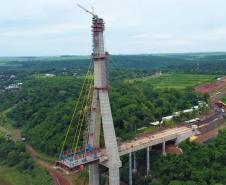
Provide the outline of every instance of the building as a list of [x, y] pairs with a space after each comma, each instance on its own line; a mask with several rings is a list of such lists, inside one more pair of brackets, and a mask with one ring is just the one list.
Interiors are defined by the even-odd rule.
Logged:
[[153, 126], [157, 126], [160, 125], [160, 122], [158, 121], [154, 122], [148, 123]]
[[189, 109], [183, 110], [183, 113], [189, 113], [193, 112], [193, 108], [191, 109]]
[[19, 85], [15, 84], [10, 84], [9, 86], [5, 87], [5, 90], [15, 90], [19, 89]]
[[45, 77], [55, 77], [57, 75], [53, 74], [47, 74], [49, 73], [45, 74]]

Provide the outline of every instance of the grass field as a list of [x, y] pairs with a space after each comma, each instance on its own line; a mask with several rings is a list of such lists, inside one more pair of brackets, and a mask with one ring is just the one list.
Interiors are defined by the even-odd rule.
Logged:
[[14, 168], [10, 168], [2, 165], [0, 165], [0, 185], [53, 185], [52, 180], [51, 178], [46, 171], [42, 169], [37, 167], [31, 172], [20, 172]]
[[156, 88], [159, 89], [168, 88], [179, 89], [183, 89], [187, 87], [193, 87], [198, 85], [207, 83], [212, 81], [216, 79], [218, 77], [215, 75], [208, 75], [190, 74], [166, 74], [156, 78], [145, 79], [144, 81], [151, 84], [152, 85]]

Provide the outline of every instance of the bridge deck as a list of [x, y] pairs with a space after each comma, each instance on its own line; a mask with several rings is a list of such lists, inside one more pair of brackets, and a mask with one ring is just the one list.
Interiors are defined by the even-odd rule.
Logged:
[[[157, 133], [147, 134], [145, 136], [141, 136], [136, 139], [128, 141], [123, 143], [118, 147], [120, 156], [125, 155], [129, 153], [141, 150], [150, 146], [152, 146], [166, 142], [172, 140], [174, 140], [181, 136], [186, 135], [185, 139], [186, 138], [187, 138], [192, 135], [193, 135], [192, 129], [184, 126], [183, 127], [179, 127], [168, 129], [165, 130]], [[81, 154], [75, 156], [75, 154], [72, 154], [57, 162], [57, 166], [67, 170], [68, 171], [75, 171], [81, 169], [81, 167], [86, 166], [92, 163], [100, 163], [106, 166], [108, 165], [106, 163], [108, 159], [105, 148], [100, 150], [96, 150], [92, 151], [88, 154], [87, 155]]]
[[178, 136], [186, 134], [190, 134], [192, 133], [192, 129], [188, 127], [182, 126], [184, 127], [179, 127], [165, 130], [161, 132], [153, 134], [148, 134], [142, 137], [135, 139], [137, 140], [133, 140], [126, 142], [122, 143], [119, 147], [119, 150], [120, 156], [146, 148], [146, 147], [155, 145], [160, 144], [164, 142], [172, 140], [177, 139]]

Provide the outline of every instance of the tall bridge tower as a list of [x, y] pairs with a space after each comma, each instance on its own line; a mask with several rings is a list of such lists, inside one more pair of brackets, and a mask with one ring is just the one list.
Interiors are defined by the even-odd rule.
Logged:
[[[85, 9], [89, 13], [93, 15], [92, 25], [93, 45], [93, 50], [92, 57], [94, 65], [94, 90], [92, 99], [91, 112], [91, 121], [89, 127], [89, 144], [95, 148], [100, 148], [100, 137], [101, 125], [103, 128], [104, 137], [106, 152], [107, 160], [105, 165], [109, 170], [109, 185], [120, 185], [120, 175], [119, 170], [122, 165], [120, 158], [120, 155], [123, 155], [123, 147], [118, 146], [114, 127], [111, 109], [108, 92], [108, 54], [105, 50], [104, 43], [104, 33], [105, 27], [104, 20], [93, 13]], [[166, 139], [170, 140], [175, 139], [178, 141], [186, 139], [195, 133], [192, 130], [185, 127], [180, 129], [180, 134], [177, 134], [175, 130], [170, 131], [165, 136], [158, 138], [158, 136], [154, 142], [156, 145], [156, 141], [162, 143], [163, 151], [163, 155], [166, 155], [165, 149], [166, 145]], [[99, 163], [94, 163], [89, 165], [89, 185], [99, 185]], [[135, 152], [142, 149], [142, 144], [139, 144], [138, 150], [134, 148], [133, 144], [131, 145], [126, 144], [126, 147], [129, 146], [131, 147], [129, 151], [129, 184], [132, 185], [132, 153], [135, 157]], [[144, 144], [143, 149], [147, 149], [147, 174], [149, 174], [150, 168], [150, 154], [151, 144]], [[134, 157], [134, 167], [137, 160]], [[150, 136], [145, 139], [149, 140]], [[183, 130], [183, 128], [185, 133], [181, 133]], [[121, 149], [119, 152], [119, 147]]]
[[[111, 109], [108, 92], [108, 54], [105, 50], [104, 43], [104, 38], [103, 36], [105, 28], [104, 20], [100, 18], [95, 14], [87, 10], [79, 4], [78, 6], [93, 16], [92, 22], [93, 48], [92, 58], [94, 65], [94, 87], [92, 97], [90, 120], [88, 127], [88, 145], [86, 140], [85, 145], [81, 149], [77, 150], [78, 143], [82, 126], [85, 109], [85, 105], [80, 112], [79, 121], [77, 124], [75, 135], [73, 142], [72, 150], [68, 146], [64, 147], [71, 129], [73, 130], [72, 124], [75, 113], [73, 114], [62, 148], [59, 159], [56, 163], [56, 169], [59, 168], [63, 170], [68, 174], [78, 171], [83, 170], [85, 165], [89, 167], [89, 185], [99, 185], [99, 165], [103, 165], [109, 169], [109, 185], [120, 185], [120, 177], [119, 170], [122, 165], [120, 160], [120, 156], [129, 154], [129, 184], [132, 185], [132, 156], [134, 156], [134, 168], [136, 171], [136, 152], [145, 149], [147, 150], [147, 175], [149, 175], [150, 169], [150, 147], [161, 144], [162, 145], [163, 155], [166, 155], [166, 142], [171, 141], [175, 142], [177, 144], [186, 139], [196, 134], [196, 130], [192, 128], [184, 126], [165, 130], [155, 134], [151, 133], [148, 135], [142, 136], [132, 141], [122, 143], [118, 147], [114, 127]], [[105, 147], [103, 148], [100, 147], [100, 134], [103, 126], [103, 128]], [[87, 99], [83, 99], [83, 106], [85, 101], [88, 102], [91, 88], [89, 88]], [[80, 97], [79, 98], [75, 110], [76, 110]], [[83, 114], [81, 121], [81, 111]], [[76, 144], [74, 144], [75, 138], [76, 140]], [[89, 86], [92, 87], [92, 83]], [[88, 87], [89, 85], [87, 81]]]
[[[108, 66], [107, 62], [108, 56], [107, 52], [105, 52], [104, 42], [104, 38], [103, 34], [105, 29], [104, 21], [93, 13], [85, 9], [85, 11], [92, 14], [93, 18], [92, 23], [93, 45], [93, 50], [92, 57], [94, 64], [94, 90], [92, 99], [91, 112], [91, 122], [89, 126], [89, 143], [91, 146], [99, 148], [100, 146], [100, 135], [101, 125], [103, 129], [106, 152], [108, 159], [106, 166], [108, 167], [109, 171], [109, 185], [119, 185], [120, 181], [119, 169], [121, 166], [120, 156], [119, 155], [117, 142], [115, 132], [112, 115], [108, 92]], [[89, 165], [89, 185], [99, 185], [99, 165], [97, 163]], [[81, 5], [80, 7], [84, 9]]]

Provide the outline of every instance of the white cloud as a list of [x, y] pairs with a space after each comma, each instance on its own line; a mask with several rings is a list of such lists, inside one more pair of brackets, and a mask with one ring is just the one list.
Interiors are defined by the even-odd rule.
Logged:
[[226, 1], [224, 0], [160, 0], [144, 0], [140, 1], [134, 0], [56, 0], [9, 0], [1, 2], [0, 13], [0, 55], [27, 55], [58, 54], [58, 51], [73, 54], [89, 54], [91, 51], [91, 36], [90, 31], [91, 17], [76, 6], [76, 1], [90, 9], [95, 4], [95, 11], [106, 20], [106, 32], [107, 48], [114, 53], [134, 53], [157, 52], [200, 51], [211, 50], [226, 50], [226, 12]]
[[0, 31], [0, 37], [13, 37], [30, 36], [43, 36], [48, 35], [46, 36], [53, 35], [63, 35], [66, 33], [76, 31], [82, 30], [86, 29], [86, 27], [81, 25], [77, 25], [73, 23], [69, 22], [70, 23], [62, 23], [47, 25], [35, 28], [27, 28], [25, 29], [21, 28], [16, 31], [12, 30], [6, 30]]

